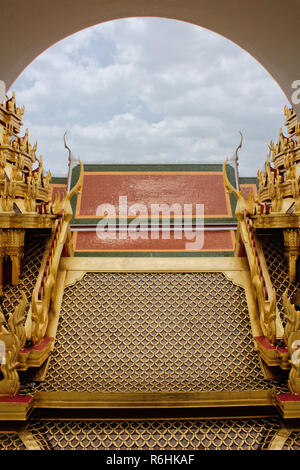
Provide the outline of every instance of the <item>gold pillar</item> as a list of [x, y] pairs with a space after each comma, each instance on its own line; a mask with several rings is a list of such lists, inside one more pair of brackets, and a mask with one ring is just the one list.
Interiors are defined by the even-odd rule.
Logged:
[[1, 253], [0, 255], [0, 295], [2, 295], [3, 289], [3, 257]]
[[300, 236], [299, 229], [283, 229], [284, 239], [284, 254], [288, 261], [289, 271], [289, 278], [290, 282], [295, 282], [296, 280], [297, 268], [296, 270], [297, 264], [297, 260], [299, 256], [300, 252]]
[[11, 281], [12, 285], [14, 285], [18, 284], [18, 282], [20, 274], [20, 258], [17, 256], [10, 256], [12, 263], [12, 277]]
[[[18, 282], [21, 271], [21, 261], [24, 254], [24, 244], [25, 230], [11, 230], [0, 230], [0, 257], [7, 256], [11, 259], [12, 265], [12, 274], [11, 283], [15, 286]], [[0, 279], [1, 286], [2, 285], [1, 278]], [[1, 275], [3, 272], [1, 270]]]
[[0, 295], [2, 295], [3, 285], [3, 259], [5, 255], [6, 246], [7, 240], [7, 235], [5, 230], [0, 230]]

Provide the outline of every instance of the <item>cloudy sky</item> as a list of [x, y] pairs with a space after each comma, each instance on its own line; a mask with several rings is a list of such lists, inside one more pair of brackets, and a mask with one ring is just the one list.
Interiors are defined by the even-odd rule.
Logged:
[[67, 174], [67, 154], [63, 144], [63, 133], [68, 130], [67, 139], [74, 155], [87, 163], [176, 163], [223, 162], [226, 156], [232, 157], [239, 140], [239, 130], [244, 134], [244, 142], [240, 157], [240, 175], [254, 177], [258, 168], [262, 168], [270, 139], [277, 139], [279, 127], [284, 124], [283, 107], [287, 102], [280, 88], [262, 66], [247, 53], [223, 37], [194, 25], [171, 20], [149, 18], [145, 19], [132, 18], [109, 22], [82, 31], [61, 41], [39, 56], [20, 76], [10, 89], [16, 91], [18, 106], [25, 104], [24, 129], [28, 127], [31, 142], [38, 141], [38, 155], [43, 154], [45, 168], [51, 168], [52, 175], [60, 176]]

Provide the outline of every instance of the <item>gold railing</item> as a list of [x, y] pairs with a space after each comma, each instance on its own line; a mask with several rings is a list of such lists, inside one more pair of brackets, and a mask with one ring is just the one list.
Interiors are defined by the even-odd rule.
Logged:
[[[256, 205], [252, 198], [250, 193], [248, 202], [245, 200], [241, 193], [236, 190], [230, 182], [227, 176], [226, 169], [227, 159], [223, 166], [223, 175], [225, 188], [228, 193], [233, 193], [237, 201], [235, 214], [238, 220], [238, 231], [245, 247], [246, 253], [248, 260], [250, 270], [251, 280], [255, 290], [261, 328], [264, 335], [273, 346], [279, 333], [282, 334], [282, 328], [280, 328], [280, 321], [277, 317], [276, 298], [276, 294], [271, 282], [261, 246], [254, 233], [251, 217], [255, 212]], [[276, 332], [277, 325], [280, 331]]]
[[290, 360], [291, 370], [289, 375], [289, 379], [288, 383], [290, 391], [294, 394], [300, 395], [300, 326], [300, 312], [292, 302], [288, 294], [288, 290], [286, 290], [283, 295], [283, 302], [284, 312], [286, 320], [286, 324], [284, 332], [284, 342], [288, 348]]
[[44, 337], [47, 330], [50, 304], [54, 299], [57, 274], [60, 261], [64, 246], [66, 246], [67, 256], [72, 256], [70, 230], [70, 222], [72, 215], [71, 199], [74, 194], [80, 192], [83, 182], [83, 165], [79, 160], [81, 168], [79, 179], [76, 184], [68, 194], [67, 193], [62, 197], [58, 194], [52, 205], [52, 212], [58, 216], [52, 238], [46, 248], [48, 255], [44, 257], [36, 285], [33, 292], [31, 305], [32, 309], [31, 326], [31, 340], [34, 345], [40, 342]]
[[275, 343], [278, 332], [276, 329], [276, 292], [272, 285], [261, 247], [259, 241], [255, 235], [253, 230], [252, 221], [249, 214], [245, 209], [244, 216], [244, 220], [239, 221], [239, 226], [241, 235], [245, 248], [249, 264], [251, 279], [254, 286], [258, 305], [260, 320], [260, 324], [265, 337], [268, 339], [271, 344]]
[[44, 257], [36, 285], [33, 292], [32, 299], [32, 318], [31, 339], [33, 344], [36, 344], [40, 342], [44, 336], [48, 325], [48, 315], [52, 294], [53, 288], [56, 282], [57, 272], [63, 249], [68, 237], [69, 231], [69, 222], [64, 217], [64, 211], [62, 210], [56, 222], [55, 230], [51, 239], [46, 248], [47, 252], [47, 256]]
[[18, 393], [20, 386], [19, 377], [17, 371], [19, 350], [25, 346], [26, 338], [25, 330], [24, 326], [25, 312], [27, 304], [27, 300], [23, 291], [22, 293], [22, 297], [14, 312], [9, 314], [9, 317], [6, 323], [5, 318], [0, 308], [0, 369], [2, 377], [0, 380], [0, 396], [13, 396]]

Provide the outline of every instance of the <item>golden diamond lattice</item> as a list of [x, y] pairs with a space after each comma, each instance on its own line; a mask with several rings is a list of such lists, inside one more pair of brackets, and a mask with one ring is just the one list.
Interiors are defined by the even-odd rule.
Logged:
[[284, 312], [282, 298], [284, 292], [287, 288], [290, 296], [293, 296], [299, 287], [299, 283], [291, 283], [289, 280], [288, 263], [284, 256], [283, 250], [284, 248], [283, 236], [281, 231], [273, 231], [272, 235], [264, 236], [261, 237], [263, 249], [272, 284], [276, 291], [276, 297], [278, 309], [284, 326], [286, 322], [284, 315]]
[[26, 450], [25, 446], [17, 434], [12, 433], [8, 434], [4, 434], [0, 433], [0, 450]]
[[260, 450], [267, 449], [273, 437], [280, 427], [279, 421], [273, 418], [262, 418], [258, 419], [227, 419], [211, 420], [207, 419], [199, 421], [195, 420], [171, 421], [57, 421], [32, 421], [27, 427], [43, 450], [165, 450]]
[[296, 431], [292, 431], [291, 433], [285, 442], [283, 447], [282, 450], [300, 450], [300, 429]]
[[259, 390], [277, 386], [275, 382], [271, 384], [263, 378], [253, 343], [244, 288], [236, 286], [221, 273], [86, 273], [81, 281], [65, 289], [56, 341], [46, 380], [36, 388], [41, 391], [108, 391], [112, 392], [147, 391], [155, 392], [164, 391], [194, 391]]
[[29, 301], [31, 300], [32, 292], [35, 285], [44, 251], [45, 247], [45, 236], [38, 236], [27, 232], [26, 232], [24, 251], [25, 253], [23, 263], [21, 276], [17, 285], [8, 285], [3, 288], [2, 306], [5, 316], [13, 312], [15, 308], [21, 299], [21, 291], [23, 291]]

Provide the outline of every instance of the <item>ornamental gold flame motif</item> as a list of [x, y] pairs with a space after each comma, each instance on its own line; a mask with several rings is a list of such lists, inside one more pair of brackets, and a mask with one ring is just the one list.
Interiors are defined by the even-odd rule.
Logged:
[[52, 204], [51, 187], [51, 173], [44, 174], [42, 156], [38, 159], [36, 155], [37, 144], [31, 145], [29, 141], [29, 134], [27, 128], [23, 136], [19, 136], [25, 107], [19, 109], [16, 105], [15, 93], [11, 98], [7, 98], [0, 106], [0, 290], [1, 302], [4, 310], [1, 316], [1, 329], [6, 352], [5, 359], [1, 365], [2, 379], [0, 387], [0, 394], [15, 395], [19, 390], [18, 370], [27, 370], [30, 366], [39, 367], [50, 354], [52, 339], [45, 337], [51, 308], [51, 301], [55, 300], [57, 270], [63, 249], [72, 257], [71, 239], [69, 223], [72, 216], [71, 197], [80, 190], [82, 183], [82, 171], [78, 182], [72, 189], [71, 193], [65, 193], [62, 198], [57, 198]]
[[[300, 361], [298, 357], [297, 347], [300, 334], [299, 314], [300, 304], [294, 306], [291, 300], [293, 295], [299, 288], [298, 262], [300, 246], [299, 230], [300, 224], [300, 124], [292, 108], [285, 108], [286, 124], [288, 131], [287, 137], [280, 128], [278, 143], [270, 142], [264, 173], [258, 171], [257, 176], [259, 189], [254, 205], [249, 206], [249, 202], [244, 199], [240, 192], [237, 192], [227, 178], [225, 162], [224, 167], [224, 182], [226, 189], [234, 194], [237, 200], [236, 215], [239, 221], [238, 234], [244, 245], [250, 268], [252, 283], [255, 288], [256, 297], [263, 335], [270, 345], [266, 347], [258, 337], [256, 341], [261, 358], [271, 366], [277, 364], [283, 368], [290, 367], [289, 388], [293, 394], [300, 394]], [[286, 347], [277, 348], [283, 341]], [[279, 242], [276, 249], [271, 248]]]

